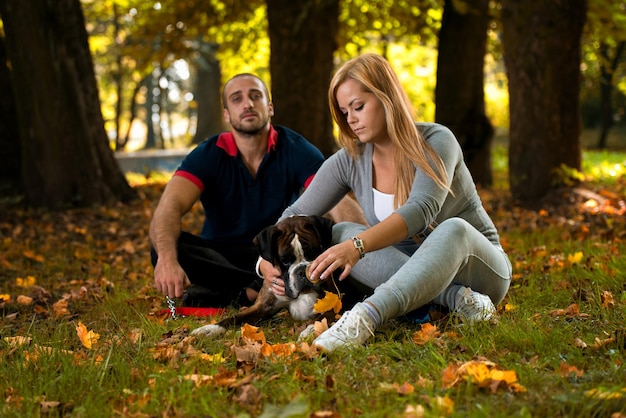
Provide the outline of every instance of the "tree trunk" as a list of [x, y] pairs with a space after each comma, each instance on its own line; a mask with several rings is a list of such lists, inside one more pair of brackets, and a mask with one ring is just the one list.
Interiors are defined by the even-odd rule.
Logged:
[[12, 90], [12, 76], [8, 65], [4, 38], [0, 37], [0, 93], [0, 135], [0, 155], [2, 155], [0, 167], [0, 195], [20, 194], [20, 180], [21, 154], [19, 134], [19, 127], [17, 121], [15, 102], [15, 98]]
[[601, 116], [600, 114], [601, 125], [598, 143], [598, 148], [603, 149], [607, 147], [609, 133], [614, 124], [613, 115], [613, 96], [615, 80], [614, 74], [620, 62], [621, 58], [626, 42], [620, 41], [615, 49], [613, 58], [610, 57], [610, 46], [605, 42], [601, 42], [599, 50], [600, 60], [600, 102]]
[[154, 71], [146, 77], [146, 84], [147, 88], [145, 106], [144, 104], [145, 112], [146, 136], [146, 141], [143, 149], [157, 149], [157, 136], [154, 128], [153, 113], [154, 113], [153, 108], [156, 101], [153, 93], [154, 89], [157, 86], [156, 79]]
[[197, 105], [196, 111], [197, 119], [196, 130], [193, 143], [198, 144], [210, 136], [225, 130], [220, 94], [221, 86], [221, 71], [219, 63], [214, 55], [215, 47], [208, 45], [202, 49], [195, 61], [196, 73], [195, 75], [194, 90], [195, 101]]
[[272, 93], [275, 110], [274, 123], [284, 125], [299, 132], [320, 149], [325, 156], [332, 154], [337, 148], [333, 133], [332, 119], [329, 112], [327, 94], [330, 79], [333, 68], [333, 56], [336, 46], [339, 7], [338, 0], [303, 0], [299, 1], [287, 0], [267, 0], [267, 10], [271, 48], [270, 69], [272, 76]]
[[457, 10], [454, 5], [458, 2], [446, 0], [439, 37], [437, 76], [437, 82], [435, 91], [436, 121], [450, 128], [456, 136], [463, 149], [465, 160], [476, 183], [487, 187], [492, 185], [491, 146], [494, 130], [490, 121], [485, 113], [484, 88], [484, 57], [486, 52], [489, 0], [470, 0], [463, 3], [467, 8], [466, 10]]
[[502, 13], [504, 55], [509, 83], [510, 117], [509, 179], [513, 198], [523, 205], [532, 207], [554, 187], [561, 185], [563, 178], [559, 176], [558, 170], [562, 165], [580, 170], [581, 164], [581, 119], [579, 105], [581, 46], [581, 36], [586, 17], [586, 0], [503, 0]]
[[0, 0], [0, 13], [3, 19], [8, 55], [12, 64], [22, 150], [22, 176], [26, 201], [35, 206], [60, 207], [58, 206], [100, 204], [116, 200], [126, 201], [136, 196], [122, 174], [110, 148], [104, 127], [84, 20], [79, 0]]

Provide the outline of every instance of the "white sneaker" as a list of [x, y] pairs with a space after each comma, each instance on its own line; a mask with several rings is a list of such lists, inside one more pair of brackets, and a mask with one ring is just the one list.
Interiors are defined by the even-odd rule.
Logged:
[[482, 321], [486, 321], [493, 317], [496, 311], [494, 304], [488, 296], [474, 291], [467, 287], [462, 287], [455, 297], [455, 307], [454, 311], [457, 312], [464, 322], [471, 323]]
[[355, 346], [363, 344], [370, 336], [374, 335], [374, 322], [361, 302], [357, 304], [349, 311], [344, 312], [341, 318], [330, 328], [325, 331], [315, 339], [313, 343], [324, 351], [329, 352], [343, 346]]

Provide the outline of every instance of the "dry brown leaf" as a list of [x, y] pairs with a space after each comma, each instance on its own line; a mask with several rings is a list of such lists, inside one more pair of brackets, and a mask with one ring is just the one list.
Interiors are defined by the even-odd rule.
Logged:
[[601, 299], [602, 307], [605, 308], [614, 308], [615, 304], [614, 298], [611, 292], [609, 291], [603, 291], [601, 294]]
[[577, 337], [574, 340], [573, 345], [578, 348], [584, 349], [587, 348], [587, 344], [581, 339]]
[[316, 321], [314, 324], [314, 335], [317, 337], [329, 328], [328, 323], [326, 318], [324, 318], [320, 321]]
[[253, 409], [259, 406], [262, 399], [262, 395], [260, 391], [255, 387], [251, 384], [247, 384], [242, 386], [238, 388], [235, 396], [233, 396], [233, 400], [238, 404], [243, 407], [247, 409]]
[[249, 344], [256, 343], [265, 343], [266, 341], [263, 331], [259, 328], [246, 323], [241, 327], [242, 339], [244, 342]]
[[53, 304], [52, 311], [53, 309], [53, 315], [56, 317], [62, 317], [71, 315], [71, 313], [69, 309], [69, 301], [66, 299], [61, 299], [59, 300]]
[[426, 416], [425, 414], [426, 414], [425, 408], [421, 405], [407, 405], [405, 409], [403, 417], [406, 418], [422, 418]]
[[190, 374], [183, 376], [183, 380], [193, 381], [195, 387], [199, 387], [202, 386], [207, 385], [213, 382], [213, 376], [208, 375], [196, 374]]
[[23, 295], [19, 295], [16, 300], [19, 305], [22, 305], [27, 306], [32, 304], [33, 300], [31, 297]]
[[588, 314], [582, 314], [579, 312], [578, 303], [574, 303], [564, 309], [558, 309], [548, 312], [548, 315], [555, 317], [559, 316], [574, 317], [578, 317], [585, 318], [589, 316]]
[[320, 410], [322, 411], [317, 411], [313, 412], [310, 416], [310, 418], [342, 418], [341, 414], [338, 413], [333, 411], [325, 410]]
[[566, 378], [573, 374], [577, 377], [581, 377], [584, 373], [584, 371], [579, 369], [578, 368], [574, 366], [570, 366], [563, 362], [561, 362], [560, 367], [558, 372], [561, 376]]
[[404, 396], [409, 395], [415, 392], [415, 389], [413, 385], [405, 381], [403, 384], [394, 383], [390, 384], [386, 383], [381, 383], [380, 386], [383, 390], [393, 391], [400, 395]]
[[413, 342], [418, 345], [424, 345], [428, 342], [436, 339], [441, 336], [441, 332], [437, 328], [437, 326], [429, 323], [421, 324], [421, 329], [413, 334]]

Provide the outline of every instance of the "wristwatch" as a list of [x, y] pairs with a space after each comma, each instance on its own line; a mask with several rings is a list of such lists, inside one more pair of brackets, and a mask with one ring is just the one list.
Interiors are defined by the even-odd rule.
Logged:
[[365, 250], [363, 242], [361, 239], [355, 236], [351, 238], [354, 246], [359, 252], [360, 259], [364, 258], [365, 254]]

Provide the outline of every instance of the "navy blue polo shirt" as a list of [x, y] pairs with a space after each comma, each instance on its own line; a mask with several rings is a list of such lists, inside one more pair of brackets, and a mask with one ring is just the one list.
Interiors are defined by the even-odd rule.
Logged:
[[186, 177], [202, 190], [200, 198], [205, 214], [205, 219], [201, 233], [203, 238], [214, 244], [251, 245], [254, 237], [264, 228], [275, 223], [287, 206], [293, 203], [310, 181], [324, 160], [323, 154], [302, 136], [294, 131], [282, 126], [271, 126], [267, 152], [261, 163], [256, 178], [251, 175], [240, 157], [232, 132], [226, 132], [213, 136], [199, 144], [183, 161], [174, 175]]

